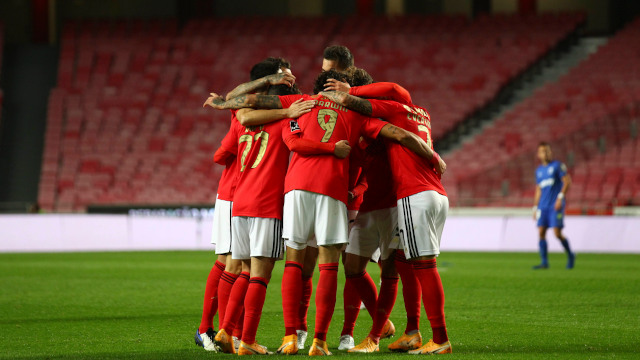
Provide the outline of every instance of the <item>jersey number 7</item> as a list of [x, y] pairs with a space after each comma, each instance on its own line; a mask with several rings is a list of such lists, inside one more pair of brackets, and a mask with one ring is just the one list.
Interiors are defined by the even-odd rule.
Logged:
[[243, 172], [247, 165], [245, 162], [248, 155], [252, 147], [254, 141], [260, 140], [260, 146], [257, 157], [251, 167], [252, 169], [257, 167], [260, 163], [265, 154], [269, 138], [269, 134], [264, 131], [260, 131], [253, 136], [249, 134], [245, 134], [239, 137], [239, 144], [245, 142], [247, 143], [242, 153], [241, 160], [241, 167], [240, 171]]

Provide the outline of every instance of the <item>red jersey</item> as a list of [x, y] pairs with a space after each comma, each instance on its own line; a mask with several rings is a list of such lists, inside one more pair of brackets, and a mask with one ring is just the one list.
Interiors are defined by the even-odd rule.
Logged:
[[[387, 148], [398, 200], [405, 197], [424, 191], [433, 190], [446, 196], [446, 192], [434, 167], [431, 163], [398, 143], [388, 141]], [[418, 106], [413, 105], [409, 106], [393, 101], [371, 99], [372, 111], [372, 116], [382, 118], [399, 127], [418, 135], [432, 148], [430, 117], [426, 110]]]
[[[226, 159], [225, 168], [223, 171], [219, 181], [217, 193], [217, 198], [226, 201], [233, 201], [236, 186], [237, 168], [236, 156], [231, 156]], [[233, 154], [237, 154], [237, 141], [235, 135], [237, 127], [241, 126], [237, 120], [236, 115], [236, 110], [232, 110], [231, 123], [229, 130], [221, 142], [221, 146], [226, 151]]]
[[380, 82], [367, 85], [351, 87], [349, 91], [349, 94], [356, 96], [367, 98], [377, 98], [391, 100], [399, 102], [402, 104], [411, 105], [412, 103], [411, 97], [409, 92], [398, 84], [389, 82]]
[[[292, 103], [301, 98], [305, 100], [316, 100], [316, 105], [310, 112], [305, 114], [298, 119], [299, 129], [291, 133], [300, 133], [302, 138], [325, 143], [335, 143], [341, 140], [346, 140], [355, 147], [361, 135], [371, 138], [375, 138], [386, 123], [376, 119], [369, 118], [335, 103], [327, 98], [318, 95], [314, 96], [304, 95], [280, 96], [283, 109], [289, 107]], [[293, 152], [285, 182], [285, 193], [294, 190], [304, 190], [329, 196], [347, 204], [348, 199], [349, 167], [349, 158], [339, 159], [332, 155], [306, 155]]]
[[363, 195], [363, 201], [360, 207], [360, 211], [363, 212], [395, 207], [397, 206], [397, 199], [394, 184], [392, 170], [388, 158], [386, 149], [383, 141], [379, 140], [372, 143], [366, 150], [366, 155], [363, 168], [363, 171], [367, 179], [368, 185], [367, 191]]
[[284, 183], [288, 165], [290, 152], [284, 141], [285, 136], [291, 133], [290, 126], [290, 120], [282, 120], [259, 126], [247, 127], [240, 126], [236, 132], [238, 177], [236, 192], [233, 205], [232, 216], [240, 216], [282, 219], [284, 200]]

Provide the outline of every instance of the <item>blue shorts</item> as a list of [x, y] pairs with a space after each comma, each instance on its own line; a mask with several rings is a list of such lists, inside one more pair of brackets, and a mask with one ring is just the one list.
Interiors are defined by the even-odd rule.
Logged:
[[559, 211], [556, 211], [554, 207], [548, 207], [538, 208], [536, 215], [538, 219], [537, 224], [538, 227], [557, 228], [564, 228], [564, 204]]

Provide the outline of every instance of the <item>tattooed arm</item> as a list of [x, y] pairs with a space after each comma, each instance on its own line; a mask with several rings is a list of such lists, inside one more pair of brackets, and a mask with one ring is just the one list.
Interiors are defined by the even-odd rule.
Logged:
[[203, 105], [203, 107], [208, 106], [221, 110], [226, 109], [257, 108], [268, 109], [282, 109], [283, 107], [281, 102], [279, 96], [273, 95], [245, 94], [225, 101], [225, 99], [214, 93], [210, 93], [211, 96], [207, 99]]
[[372, 113], [372, 106], [370, 101], [339, 91], [330, 91], [328, 92], [321, 92], [320, 94], [336, 103], [358, 112], [365, 115], [370, 116]]
[[417, 135], [413, 133], [391, 124], [387, 124], [380, 130], [380, 135], [384, 137], [397, 142], [404, 146], [423, 158], [429, 161], [434, 167], [438, 174], [443, 174], [446, 170], [446, 164], [435, 151], [430, 148], [424, 140]]
[[295, 82], [296, 77], [289, 73], [285, 72], [269, 75], [265, 77], [239, 85], [233, 90], [226, 95], [226, 101], [242, 95], [255, 91], [268, 85], [276, 85], [281, 84], [288, 85], [290, 88]]

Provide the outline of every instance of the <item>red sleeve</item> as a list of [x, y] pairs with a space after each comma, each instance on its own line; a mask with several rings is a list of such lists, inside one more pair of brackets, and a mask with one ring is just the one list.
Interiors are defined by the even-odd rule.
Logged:
[[361, 130], [361, 134], [367, 137], [372, 139], [376, 139], [380, 132], [383, 127], [389, 123], [373, 118], [365, 118], [362, 124]]
[[302, 154], [306, 155], [329, 154], [333, 154], [335, 147], [335, 143], [323, 143], [301, 138], [296, 135], [291, 135], [285, 138], [285, 143], [290, 150]]
[[366, 177], [363, 172], [363, 174], [359, 177], [357, 185], [350, 191], [354, 194], [354, 197], [358, 197], [364, 194], [368, 188], [368, 183]]
[[222, 146], [218, 148], [214, 154], [213, 159], [215, 163], [222, 165], [227, 165], [230, 158], [235, 157], [236, 154], [228, 151]]
[[230, 129], [222, 140], [221, 145], [217, 150], [214, 155], [214, 162], [222, 165], [226, 165], [227, 159], [231, 156], [235, 156], [237, 153], [237, 131], [239, 126], [240, 126], [235, 117], [235, 111], [232, 117]]
[[387, 119], [392, 117], [400, 112], [406, 112], [402, 104], [394, 101], [370, 99], [372, 110], [371, 116], [373, 117]]
[[288, 108], [296, 101], [300, 99], [304, 98], [304, 95], [286, 95], [284, 96], [279, 96], [281, 103], [283, 109]]
[[387, 82], [380, 82], [367, 85], [354, 87], [350, 88], [349, 94], [367, 98], [386, 98], [408, 105], [413, 103], [409, 92], [401, 86], [395, 83]]

